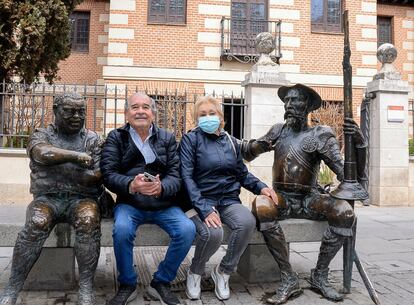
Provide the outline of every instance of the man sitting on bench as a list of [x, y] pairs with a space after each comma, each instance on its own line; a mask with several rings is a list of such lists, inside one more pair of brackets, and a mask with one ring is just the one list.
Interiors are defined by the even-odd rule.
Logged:
[[160, 300], [162, 304], [177, 305], [181, 301], [170, 291], [170, 283], [176, 276], [179, 266], [186, 256], [192, 244], [195, 234], [195, 227], [192, 221], [188, 219], [181, 209], [174, 205], [175, 195], [180, 189], [181, 181], [179, 173], [179, 160], [177, 152], [176, 140], [173, 134], [164, 129], [157, 127], [154, 122], [157, 109], [154, 100], [143, 94], [137, 93], [128, 98], [125, 104], [125, 117], [129, 123], [110, 132], [106, 141], [101, 158], [101, 168], [104, 179], [105, 186], [117, 195], [116, 205], [114, 209], [113, 241], [118, 273], [119, 288], [116, 295], [109, 301], [107, 305], [123, 305], [132, 301], [137, 296], [137, 274], [134, 268], [133, 259], [133, 248], [137, 230], [140, 225], [146, 223], [156, 224], [168, 233], [171, 238], [170, 244], [164, 260], [160, 263], [148, 288], [148, 292], [151, 297]]

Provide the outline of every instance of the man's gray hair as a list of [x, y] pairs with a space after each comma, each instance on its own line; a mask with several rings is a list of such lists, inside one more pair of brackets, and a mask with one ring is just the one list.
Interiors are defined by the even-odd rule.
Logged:
[[154, 115], [157, 113], [157, 108], [155, 100], [148, 96], [148, 95], [141, 93], [133, 93], [125, 102], [124, 107], [125, 111], [129, 109], [130, 105], [130, 101], [134, 98], [140, 98], [147, 99], [149, 102], [150, 100], [151, 110]]

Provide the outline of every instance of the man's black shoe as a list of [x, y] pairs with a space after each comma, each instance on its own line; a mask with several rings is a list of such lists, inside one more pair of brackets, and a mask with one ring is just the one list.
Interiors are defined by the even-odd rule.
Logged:
[[167, 283], [160, 282], [153, 279], [148, 287], [148, 293], [150, 297], [160, 301], [162, 305], [179, 305], [180, 303], [179, 299], [172, 293], [170, 289], [170, 285]]
[[137, 290], [136, 286], [122, 285], [120, 285], [120, 286], [117, 293], [107, 304], [108, 305], [125, 305], [129, 303], [134, 300], [137, 296]]

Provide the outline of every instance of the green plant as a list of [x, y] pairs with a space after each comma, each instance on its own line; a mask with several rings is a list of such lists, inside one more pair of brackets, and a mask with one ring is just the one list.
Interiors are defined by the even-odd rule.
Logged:
[[321, 186], [322, 186], [333, 183], [334, 174], [329, 168], [326, 164], [322, 163], [321, 164], [320, 170], [318, 176], [318, 181]]
[[6, 142], [4, 145], [5, 148], [26, 148], [27, 146], [28, 141], [30, 133], [28, 132], [22, 132], [22, 133], [18, 135], [8, 136], [6, 138]]
[[409, 139], [409, 155], [414, 155], [414, 139]]
[[58, 62], [70, 56], [70, 39], [71, 23], [69, 19], [69, 15], [77, 5], [84, 0], [78, 0], [2, 0], [0, 3], [0, 81], [8, 80], [15, 76], [19, 76], [22, 82], [31, 83], [41, 75], [50, 83], [56, 78], [59, 67]]

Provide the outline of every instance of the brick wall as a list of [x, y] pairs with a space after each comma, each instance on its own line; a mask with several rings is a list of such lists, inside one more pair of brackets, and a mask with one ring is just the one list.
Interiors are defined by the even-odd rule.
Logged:
[[414, 83], [414, 7], [408, 8], [403, 6], [383, 5], [378, 5], [378, 15], [383, 16], [392, 17], [393, 37], [393, 43], [398, 51], [398, 56], [396, 61], [394, 64], [398, 71], [402, 72], [403, 79], [409, 81], [412, 86]]
[[[159, 90], [178, 88], [188, 90], [224, 91], [228, 92], [242, 90], [240, 84], [251, 65], [224, 61], [220, 67], [220, 19], [224, 16], [230, 17], [230, 0], [209, 0], [187, 1], [187, 21], [185, 25], [148, 24], [148, 0], [100, 1], [87, 0], [77, 10], [91, 10], [91, 24], [90, 49], [88, 54], [75, 53], [66, 61], [61, 64], [61, 72], [62, 82], [94, 83], [98, 80], [107, 84], [117, 84], [135, 86], [140, 90], [158, 87]], [[311, 32], [311, 14], [310, 1], [288, 0], [271, 0], [268, 6], [268, 15], [270, 20], [282, 19], [282, 50], [281, 71], [287, 73], [288, 78], [294, 82], [301, 82], [315, 87], [325, 100], [342, 100], [342, 74], [343, 34]], [[350, 35], [354, 81], [354, 111], [356, 116], [366, 82], [370, 81], [379, 67], [376, 60], [377, 38], [377, 30], [376, 21], [377, 15], [394, 16], [394, 41], [399, 53], [396, 66], [412, 87], [414, 80], [414, 6], [379, 5], [376, 0], [343, 0], [343, 7], [349, 11]]]
[[[378, 5], [377, 11], [379, 16], [392, 17], [393, 37], [393, 43], [396, 47], [398, 51], [398, 55], [394, 64], [397, 69], [401, 73], [404, 80], [408, 81], [411, 88], [411, 93], [409, 97], [410, 101], [414, 101], [413, 89], [414, 87], [414, 7], [397, 6], [387, 5]], [[414, 126], [413, 123], [413, 112], [410, 110], [408, 119], [409, 125], [409, 131], [410, 137], [413, 137]], [[381, 68], [379, 64], [377, 68]]]
[[[185, 25], [148, 24], [147, 16], [148, 0], [128, 0], [117, 3], [113, 0], [111, 4], [100, 1], [87, 0], [76, 9], [91, 11], [90, 51], [86, 54], [74, 52], [69, 59], [61, 63], [61, 73], [62, 81], [94, 82], [102, 77], [101, 65], [114, 66], [191, 69], [227, 71], [229, 70], [248, 71], [252, 65], [225, 63], [221, 68], [219, 64], [220, 40], [219, 24], [221, 17], [230, 15], [230, 1], [210, 0], [187, 1], [187, 21]], [[282, 19], [282, 72], [330, 75], [342, 75], [343, 34], [312, 32], [310, 18], [310, 1], [306, 1], [306, 5], [301, 1], [272, 0], [269, 6], [269, 19], [273, 20]], [[408, 7], [392, 5], [377, 5], [375, 0], [346, 0], [343, 6], [349, 10], [352, 62], [355, 76], [372, 76], [377, 68], [375, 55], [376, 49], [376, 15], [394, 16], [395, 43], [400, 53], [397, 68], [404, 73], [404, 79], [414, 81], [414, 76], [406, 63], [414, 56], [407, 49], [412, 41], [413, 31], [408, 28], [414, 17], [412, 11]], [[404, 49], [404, 42], [408, 43]]]
[[90, 12], [90, 24], [89, 47], [89, 52], [80, 52], [72, 51], [70, 56], [59, 64], [60, 69], [58, 82], [65, 83], [88, 84], [95, 84], [98, 80], [102, 79], [102, 66], [107, 63], [105, 58], [107, 50], [107, 37], [109, 13], [109, 1], [100, 1], [86, 0], [74, 10], [79, 11]]

